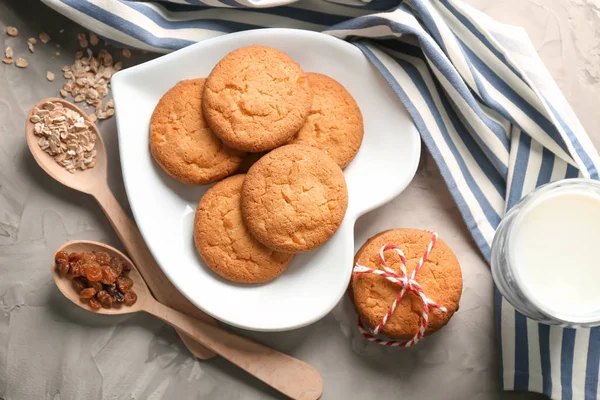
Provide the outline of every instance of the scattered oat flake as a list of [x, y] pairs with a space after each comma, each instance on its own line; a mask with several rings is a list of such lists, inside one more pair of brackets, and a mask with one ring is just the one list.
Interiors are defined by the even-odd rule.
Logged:
[[[66, 65], [61, 68], [64, 77], [67, 81], [63, 86], [60, 96], [67, 97], [69, 93], [75, 103], [82, 103], [95, 109], [97, 119], [104, 119], [109, 118], [114, 115], [114, 106], [114, 102], [110, 101], [103, 105], [103, 100], [108, 94], [111, 76], [117, 71], [116, 65], [113, 65], [113, 56], [105, 49], [100, 49], [96, 56], [90, 47], [85, 51], [79, 51], [76, 55], [73, 65]], [[111, 108], [113, 111], [109, 112]]]
[[18, 32], [17, 28], [10, 26], [6, 28], [6, 32], [9, 36], [16, 37], [17, 37], [19, 32]]
[[10, 47], [6, 47], [5, 52], [5, 57], [9, 59], [12, 59], [14, 53], [12, 48]]
[[35, 45], [37, 44], [37, 40], [35, 38], [31, 37], [32, 38], [28, 38], [27, 42], [32, 44]]
[[97, 120], [97, 118], [95, 114], [90, 114], [89, 116], [88, 114], [88, 119], [93, 123], [95, 123]]
[[90, 31], [89, 38], [89, 42], [90, 42], [92, 46], [94, 46], [98, 45], [99, 41], [99, 39], [97, 35], [91, 32]]
[[63, 33], [64, 31], [64, 29], [60, 29], [59, 32], [59, 33]]
[[15, 64], [16, 66], [20, 68], [26, 68], [28, 67], [28, 63], [26, 59], [21, 57], [17, 58], [16, 57]]
[[123, 56], [129, 59], [131, 56], [131, 51], [129, 49], [125, 48], [122, 51]]
[[2, 62], [5, 64], [11, 64], [15, 61], [11, 58], [3, 58]]
[[33, 44], [29, 42], [27, 44], [28, 50], [29, 48], [30, 53], [34, 53], [35, 52], [35, 48]]
[[51, 40], [50, 35], [45, 32], [43, 32], [39, 34], [39, 38], [42, 42], [42, 43], [46, 44], [47, 43]]
[[47, 71], [46, 77], [48, 81], [54, 81], [55, 77], [54, 73], [53, 73], [49, 71]]
[[61, 53], [59, 52], [55, 52], [55, 53], [56, 56], [60, 56]]

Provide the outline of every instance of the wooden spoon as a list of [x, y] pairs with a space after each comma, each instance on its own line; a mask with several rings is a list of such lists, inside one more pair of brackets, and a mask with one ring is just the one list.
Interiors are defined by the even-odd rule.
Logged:
[[[128, 275], [134, 283], [133, 288], [137, 295], [137, 302], [131, 306], [107, 309], [101, 308], [96, 313], [108, 315], [119, 315], [144, 311], [157, 317], [188, 335], [208, 348], [282, 393], [294, 399], [306, 400], [319, 398], [323, 389], [322, 379], [317, 371], [306, 363], [262, 345], [236, 335], [163, 305], [155, 300], [135, 266], [125, 255], [110, 246], [101, 243], [89, 241], [70, 241], [62, 246], [58, 251], [70, 252], [106, 252], [112, 257], [118, 256], [130, 263], [132, 268]], [[88, 305], [80, 300], [69, 279], [59, 275], [54, 261], [52, 262], [52, 273], [55, 284], [65, 297], [82, 308], [92, 311]]]
[[[107, 154], [102, 138], [95, 124], [89, 120], [86, 113], [70, 102], [57, 98], [49, 98], [41, 101], [33, 108], [27, 118], [26, 127], [26, 136], [29, 149], [39, 166], [50, 176], [67, 187], [92, 195], [98, 202], [130, 256], [140, 267], [140, 272], [157, 300], [177, 310], [197, 318], [216, 324], [215, 320], [198, 309], [177, 290], [164, 274], [152, 256], [134, 222], [124, 211], [109, 188], [107, 181]], [[93, 168], [82, 171], [71, 173], [61, 166], [50, 156], [44, 152], [38, 144], [39, 137], [34, 134], [34, 124], [30, 120], [36, 107], [40, 107], [48, 101], [55, 103], [60, 103], [66, 108], [76, 111], [86, 118], [96, 136], [96, 164]], [[215, 354], [196, 342], [185, 336], [180, 335], [187, 348], [196, 356], [202, 359], [212, 358]]]

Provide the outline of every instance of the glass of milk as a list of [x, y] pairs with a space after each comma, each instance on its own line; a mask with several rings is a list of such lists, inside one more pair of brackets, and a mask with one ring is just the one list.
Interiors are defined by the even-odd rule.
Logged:
[[502, 295], [520, 312], [530, 318], [541, 322], [572, 327], [586, 327], [600, 325], [600, 182], [586, 179], [568, 179], [541, 186], [526, 196], [505, 215], [493, 240], [491, 261], [493, 278]]

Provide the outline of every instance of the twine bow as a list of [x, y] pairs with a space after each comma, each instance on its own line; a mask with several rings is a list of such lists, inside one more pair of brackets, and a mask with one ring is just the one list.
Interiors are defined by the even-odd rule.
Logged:
[[[428, 323], [430, 307], [437, 309], [442, 312], [447, 312], [447, 309], [427, 297], [420, 284], [416, 281], [416, 277], [420, 269], [427, 259], [438, 239], [438, 234], [432, 231], [432, 238], [423, 255], [418, 262], [416, 266], [409, 276], [407, 272], [405, 255], [401, 249], [392, 244], [388, 244], [381, 247], [379, 254], [379, 261], [383, 270], [377, 269], [372, 269], [362, 265], [356, 264], [353, 271], [356, 275], [369, 274], [375, 274], [383, 277], [387, 280], [401, 287], [401, 289], [389, 309], [380, 322], [371, 333], [365, 329], [360, 318], [358, 320], [358, 326], [361, 333], [365, 339], [385, 346], [402, 347], [409, 347], [414, 345], [422, 339], [425, 333]], [[384, 340], [376, 337], [392, 315], [406, 292], [411, 292], [417, 295], [420, 299], [423, 305], [421, 323], [419, 329], [415, 335], [411, 340], [407, 341]], [[400, 273], [396, 273], [393, 269], [389, 268], [385, 260], [384, 252], [388, 250], [393, 250], [400, 256]]]

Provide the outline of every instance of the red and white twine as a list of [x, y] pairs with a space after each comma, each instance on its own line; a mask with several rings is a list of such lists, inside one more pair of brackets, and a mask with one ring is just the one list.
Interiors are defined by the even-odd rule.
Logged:
[[[432, 231], [432, 238], [423, 255], [409, 276], [407, 272], [406, 263], [406, 258], [402, 250], [393, 244], [388, 244], [381, 247], [379, 254], [379, 261], [383, 270], [370, 268], [356, 264], [353, 271], [356, 275], [369, 274], [375, 274], [383, 277], [387, 280], [399, 286], [401, 289], [388, 310], [378, 325], [373, 329], [372, 333], [365, 329], [359, 316], [358, 325], [359, 329], [363, 337], [368, 340], [385, 346], [398, 347], [409, 347], [414, 345], [420, 341], [423, 337], [428, 324], [430, 308], [431, 307], [445, 313], [447, 309], [426, 296], [421, 286], [416, 280], [416, 276], [430, 254], [438, 239], [438, 234]], [[415, 294], [420, 298], [423, 305], [421, 323], [419, 329], [413, 338], [408, 341], [384, 340], [376, 337], [393, 314], [398, 304], [407, 292], [411, 292]], [[388, 250], [393, 250], [400, 256], [400, 273], [397, 273], [386, 264], [384, 252]]]

